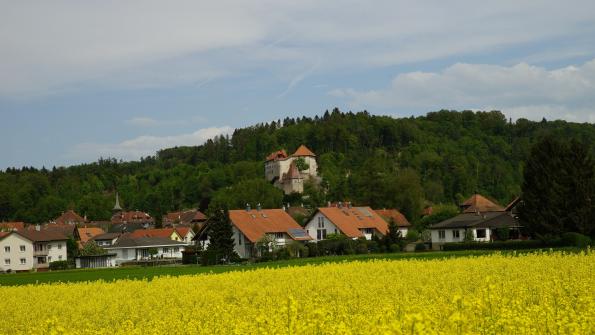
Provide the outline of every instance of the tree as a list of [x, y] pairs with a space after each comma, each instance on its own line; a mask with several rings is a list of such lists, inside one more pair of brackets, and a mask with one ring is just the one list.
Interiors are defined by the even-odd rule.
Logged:
[[209, 244], [206, 251], [209, 256], [213, 259], [215, 263], [228, 263], [237, 259], [239, 257], [234, 250], [234, 243], [232, 226], [227, 208], [215, 210], [209, 221], [208, 235], [209, 237]]
[[401, 232], [399, 230], [397, 225], [391, 217], [388, 224], [388, 230], [386, 234], [381, 241], [385, 246], [387, 251], [395, 251], [394, 249], [401, 246], [400, 245], [403, 241]]
[[99, 246], [93, 241], [88, 241], [79, 252], [80, 256], [92, 256], [103, 255], [107, 253], [107, 251]]
[[309, 165], [305, 160], [303, 157], [301, 157], [295, 160], [295, 162], [296, 166], [300, 172], [301, 171], [308, 170], [309, 169]]
[[592, 202], [595, 197], [595, 166], [586, 146], [575, 140], [569, 141], [548, 135], [534, 145], [526, 162], [522, 192], [522, 204], [520, 208], [520, 216], [531, 234], [536, 237], [545, 236], [559, 236], [565, 232], [579, 232], [585, 234], [593, 234], [595, 222], [595, 213]]

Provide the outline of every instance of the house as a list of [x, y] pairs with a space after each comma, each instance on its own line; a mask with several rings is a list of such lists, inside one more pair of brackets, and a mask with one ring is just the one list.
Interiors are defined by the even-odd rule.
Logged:
[[396, 224], [400, 233], [403, 238], [407, 236], [408, 231], [411, 226], [410, 222], [407, 219], [402, 213], [395, 209], [384, 209], [380, 210], [374, 210], [377, 214], [381, 216], [388, 224], [392, 221]]
[[113, 233], [119, 233], [121, 234], [131, 232], [138, 230], [150, 229], [154, 227], [154, 226], [147, 223], [136, 223], [132, 222], [130, 223], [122, 223], [112, 224], [109, 229], [108, 232]]
[[192, 242], [195, 236], [195, 234], [192, 228], [184, 226], [180, 226], [175, 228], [176, 231], [181, 238], [181, 242], [182, 241], [188, 244], [192, 244]]
[[176, 212], [171, 212], [163, 216], [163, 220], [162, 221], [164, 226], [171, 226], [173, 227], [179, 225], [189, 226], [190, 227], [196, 224], [203, 224], [206, 222], [207, 218], [205, 214], [196, 209], [192, 209]]
[[33, 259], [33, 243], [31, 240], [20, 233], [15, 231], [9, 232], [0, 232], [0, 273], [7, 272], [13, 272], [30, 271], [33, 267], [34, 264]]
[[271, 244], [278, 246], [284, 246], [293, 241], [307, 241], [312, 240], [305, 231], [287, 212], [282, 209], [262, 209], [258, 208], [254, 210], [248, 206], [245, 210], [229, 210], [229, 216], [232, 226], [234, 243], [235, 243], [234, 249], [241, 258], [249, 258], [259, 256], [259, 252], [256, 247], [256, 242], [267, 240]]
[[91, 238], [91, 240], [95, 242], [98, 246], [103, 247], [105, 247], [113, 245], [122, 234], [120, 233], [105, 233], [103, 234], [97, 235]]
[[0, 222], [0, 232], [20, 231], [21, 231], [25, 230], [25, 226], [24, 222]]
[[109, 253], [116, 253], [115, 260], [117, 266], [123, 262], [134, 261], [147, 260], [151, 258], [150, 250], [156, 250], [154, 257], [159, 258], [178, 259], [182, 259], [182, 252], [186, 246], [185, 242], [171, 240], [169, 237], [151, 237], [131, 238], [128, 236], [121, 236], [113, 245], [104, 247]]
[[70, 225], [81, 224], [86, 223], [87, 219], [82, 217], [73, 210], [69, 210], [65, 212], [64, 212], [57, 218], [51, 222], [57, 224], [61, 225], [68, 224]]
[[353, 207], [348, 203], [346, 207], [342, 203], [338, 203], [337, 206], [324, 207], [318, 208], [314, 215], [306, 225], [305, 228], [314, 241], [318, 241], [326, 239], [329, 234], [341, 234], [354, 239], [364, 237], [369, 240], [374, 236], [384, 236], [388, 230], [388, 223], [369, 207]]
[[25, 231], [21, 234], [33, 242], [33, 256], [34, 260], [33, 265], [36, 270], [40, 271], [49, 269], [49, 263], [56, 261], [67, 261], [67, 243], [68, 237], [61, 232], [44, 230], [39, 231], [35, 230], [31, 231]]
[[[311, 180], [319, 183], [319, 178], [317, 172], [317, 168], [316, 155], [309, 149], [302, 144], [292, 155], [288, 156], [285, 150], [280, 150], [272, 153], [266, 158], [265, 165], [265, 176], [266, 180], [272, 182], [275, 186], [284, 191], [285, 194], [298, 193], [303, 193], [304, 181]], [[302, 160], [308, 167], [299, 171], [297, 160]]]
[[175, 228], [163, 228], [161, 229], [144, 229], [136, 230], [128, 234], [127, 233], [127, 238], [134, 238], [132, 239], [141, 238], [155, 237], [168, 238], [174, 241], [183, 241], [183, 239]]
[[445, 243], [458, 242], [464, 241], [466, 236], [477, 242], [487, 242], [503, 238], [497, 234], [499, 230], [507, 230], [509, 233], [508, 239], [516, 239], [521, 238], [520, 225], [516, 212], [516, 207], [520, 200], [517, 198], [507, 206], [503, 207], [495, 203], [480, 195], [475, 194], [461, 205], [462, 212], [454, 217], [435, 224], [430, 227], [432, 248], [439, 251]]
[[86, 227], [80, 227], [76, 228], [74, 232], [74, 236], [73, 236], [77, 241], [79, 245], [79, 248], [83, 247], [86, 243], [94, 237], [105, 233], [103, 229], [95, 227], [88, 227], [84, 226]]
[[30, 225], [26, 227], [26, 231], [42, 231], [47, 232], [58, 233], [68, 237], [73, 237], [75, 233], [77, 226], [74, 224], [63, 223], [59, 224], [50, 222], [50, 223]]

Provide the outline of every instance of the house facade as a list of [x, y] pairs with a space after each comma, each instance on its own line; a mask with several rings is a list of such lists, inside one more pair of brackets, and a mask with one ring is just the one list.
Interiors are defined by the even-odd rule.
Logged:
[[[282, 190], [285, 194], [298, 193], [303, 193], [304, 181], [309, 180], [319, 181], [317, 169], [316, 155], [304, 145], [301, 145], [293, 154], [288, 156], [285, 150], [281, 150], [272, 153], [266, 158], [265, 165], [265, 177], [267, 181], [271, 182], [278, 188]], [[308, 167], [299, 171], [297, 160], [303, 160]]]
[[241, 258], [248, 258], [257, 257], [261, 254], [257, 247], [258, 243], [266, 244], [271, 248], [278, 247], [282, 247], [294, 241], [298, 241], [303, 242], [311, 240], [304, 229], [283, 209], [252, 209], [248, 208], [244, 210], [230, 210], [229, 215], [232, 225], [234, 244], [234, 249]]
[[407, 219], [402, 213], [395, 209], [377, 209], [373, 210], [384, 219], [388, 224], [392, 221], [396, 224], [400, 233], [403, 238], [406, 237], [409, 230], [411, 226], [410, 222]]
[[349, 203], [345, 206], [340, 203], [336, 206], [324, 207], [318, 208], [315, 214], [306, 225], [305, 228], [309, 236], [315, 241], [325, 240], [329, 234], [341, 234], [354, 239], [364, 237], [369, 240], [374, 236], [385, 236], [388, 230], [388, 223], [369, 207], [352, 207]]
[[33, 256], [33, 242], [25, 236], [15, 232], [0, 232], [0, 272], [13, 272], [30, 271], [34, 267]]
[[[182, 252], [187, 245], [183, 242], [179, 241], [175, 241], [165, 237], [145, 237], [137, 238], [121, 237], [112, 246], [104, 247], [109, 253], [116, 254], [115, 259], [116, 265], [129, 261], [135, 261], [148, 260], [152, 257], [162, 259], [182, 259]], [[158, 252], [155, 255], [151, 256], [151, 251], [152, 249]]]
[[38, 271], [49, 270], [49, 263], [56, 261], [67, 261], [67, 242], [68, 238], [63, 234], [59, 232], [45, 231], [27, 231], [22, 234], [33, 242], [33, 260], [34, 268]]

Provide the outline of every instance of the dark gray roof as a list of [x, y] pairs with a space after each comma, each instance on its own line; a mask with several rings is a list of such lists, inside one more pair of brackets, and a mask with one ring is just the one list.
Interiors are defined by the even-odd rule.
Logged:
[[116, 243], [108, 247], [104, 247], [105, 249], [120, 248], [144, 247], [163, 246], [183, 246], [188, 245], [184, 242], [172, 240], [168, 238], [158, 237], [129, 238], [128, 238], [119, 238]]
[[110, 227], [108, 232], [111, 233], [122, 233], [123, 231], [128, 232], [132, 232], [136, 230], [150, 228], [154, 227], [153, 226], [148, 224], [142, 223], [117, 223], [119, 224], [114, 224]]
[[111, 240], [120, 236], [122, 234], [118, 233], [105, 233], [103, 234], [99, 234], [90, 239], [92, 240]]
[[476, 214], [477, 213], [463, 213], [454, 217], [438, 223], [431, 226], [430, 229], [469, 228], [473, 227], [476, 228], [494, 228], [515, 227], [519, 227], [519, 224], [516, 219], [512, 216], [510, 212], [504, 211], [500, 211], [496, 212], [488, 212]]

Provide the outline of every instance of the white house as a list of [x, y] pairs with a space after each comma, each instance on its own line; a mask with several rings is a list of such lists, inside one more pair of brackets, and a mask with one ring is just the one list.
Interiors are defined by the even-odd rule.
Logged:
[[152, 257], [163, 259], [182, 259], [182, 252], [186, 246], [185, 242], [171, 240], [170, 238], [162, 237], [153, 237], [131, 238], [123, 236], [116, 241], [116, 243], [110, 246], [104, 247], [109, 253], [116, 253], [116, 262], [118, 265], [127, 261], [132, 261], [147, 260], [151, 258], [150, 249], [154, 249], [158, 252]]
[[[463, 213], [451, 218], [433, 225], [430, 227], [432, 248], [439, 251], [445, 243], [459, 242], [463, 242], [467, 233], [474, 242], [487, 242], [498, 239], [497, 233], [498, 229], [509, 229], [509, 238], [519, 238], [520, 234], [519, 230], [520, 226], [515, 213], [515, 208], [519, 201], [518, 197], [505, 208], [497, 206], [485, 198], [475, 194], [471, 199], [467, 201], [463, 204], [467, 204], [472, 199], [481, 204], [481, 207], [474, 204], [474, 211], [469, 211], [463, 207]], [[480, 208], [489, 211], [480, 212]]]
[[337, 206], [322, 207], [317, 209], [314, 215], [306, 225], [305, 228], [308, 234], [313, 240], [318, 241], [326, 239], [329, 234], [341, 234], [354, 239], [364, 237], [369, 240], [374, 236], [384, 236], [388, 229], [388, 223], [369, 207], [352, 207], [349, 203], [346, 207], [339, 203]]
[[33, 242], [25, 236], [15, 232], [0, 232], [0, 272], [9, 272], [30, 271], [33, 267]]
[[193, 238], [195, 237], [195, 233], [191, 227], [181, 226], [177, 226], [175, 229], [177, 233], [180, 237], [182, 242], [184, 242], [189, 245], [193, 244]]
[[234, 249], [241, 258], [249, 258], [258, 256], [259, 252], [256, 247], [256, 243], [260, 241], [269, 243], [279, 247], [285, 246], [293, 241], [307, 241], [311, 240], [303, 228], [283, 209], [252, 209], [249, 207], [244, 210], [229, 210], [229, 216], [232, 224], [234, 244], [235, 243]]
[[406, 237], [409, 230], [411, 226], [410, 222], [407, 219], [402, 213], [395, 209], [375, 209], [374, 211], [378, 214], [389, 224], [391, 220], [396, 224], [400, 233], [403, 238]]
[[3, 246], [0, 249], [0, 264], [5, 272], [8, 268], [14, 271], [27, 271], [33, 269], [37, 271], [44, 271], [49, 269], [49, 263], [56, 261], [63, 261], [67, 260], [67, 246], [66, 244], [67, 238], [63, 235], [57, 232], [32, 230], [28, 231], [4, 233], [0, 243]]

